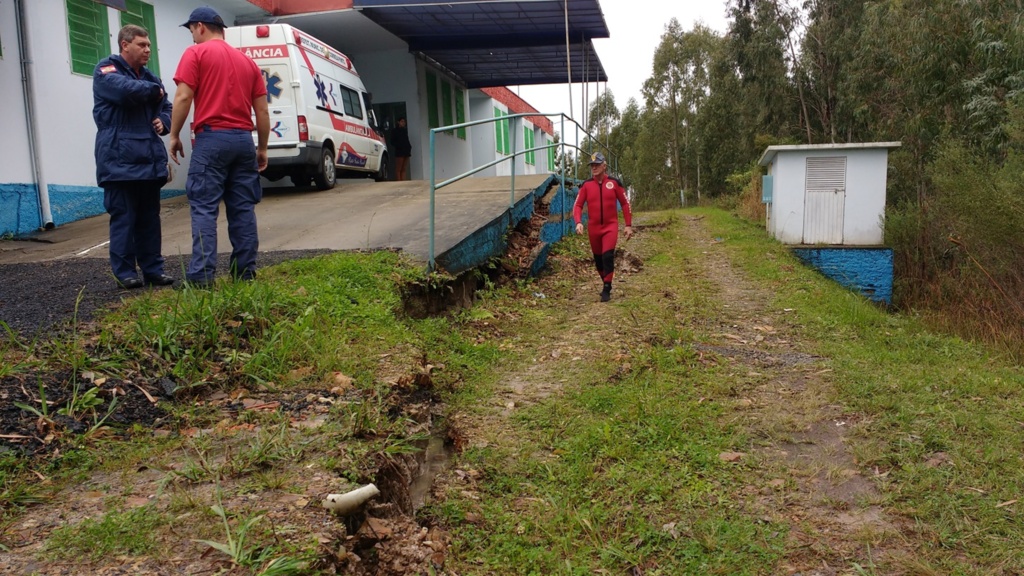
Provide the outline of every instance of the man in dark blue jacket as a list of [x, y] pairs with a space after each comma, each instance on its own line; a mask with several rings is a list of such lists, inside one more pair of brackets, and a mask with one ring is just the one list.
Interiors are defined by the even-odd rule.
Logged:
[[[150, 285], [170, 285], [175, 281], [165, 273], [161, 246], [160, 189], [168, 180], [169, 169], [166, 148], [160, 137], [169, 133], [171, 106], [161, 81], [145, 67], [151, 55], [151, 45], [148, 32], [140, 26], [126, 25], [118, 33], [118, 44], [122, 51], [100, 61], [94, 71], [94, 118], [97, 128], [95, 151], [98, 184], [104, 189], [104, 206], [110, 216], [110, 262], [118, 286], [130, 289]], [[137, 265], [143, 277], [138, 276]]]

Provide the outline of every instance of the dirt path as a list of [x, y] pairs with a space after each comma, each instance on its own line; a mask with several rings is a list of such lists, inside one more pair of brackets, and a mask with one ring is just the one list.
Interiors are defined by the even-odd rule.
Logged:
[[[859, 470], [850, 445], [861, 418], [835, 404], [828, 359], [809, 354], [789, 311], [771, 307], [772, 292], [750, 281], [729, 262], [725, 244], [711, 237], [698, 217], [687, 216], [672, 225], [681, 232], [680, 243], [697, 248], [693, 264], [700, 277], [693, 280], [709, 287], [717, 314], [709, 318], [688, 318], [700, 340], [692, 345], [712, 363], [725, 363], [733, 383], [723, 423], [740, 425], [754, 441], [748, 453], [722, 454], [722, 458], [752, 462], [756, 470], [735, 500], [747, 502], [750, 512], [790, 529], [783, 561], [775, 573], [823, 576], [853, 573], [850, 566], [860, 566], [868, 573], [880, 564], [895, 568], [911, 561], [895, 521], [884, 514], [876, 481]], [[456, 423], [470, 446], [498, 445], [514, 451], [518, 440], [509, 433], [508, 418], [518, 409], [561, 394], [574, 363], [597, 357], [627, 357], [626, 351], [648, 336], [627, 308], [596, 303], [597, 284], [587, 263], [577, 263], [571, 271], [576, 287], [566, 316], [551, 319], [565, 329], [555, 331], [560, 337], [533, 351], [533, 360], [527, 369], [506, 375], [487, 409]], [[670, 303], [681, 288], [665, 284], [654, 266], [642, 270], [644, 225], [640, 221], [641, 238], [619, 252], [615, 298], [627, 297], [631, 291], [662, 290]], [[473, 481], [466, 481], [460, 489], [472, 490]]]

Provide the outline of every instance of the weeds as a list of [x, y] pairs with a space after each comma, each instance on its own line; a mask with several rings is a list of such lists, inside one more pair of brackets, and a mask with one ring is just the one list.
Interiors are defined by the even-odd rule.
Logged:
[[257, 514], [236, 520], [236, 529], [231, 528], [227, 513], [220, 502], [220, 487], [216, 491], [218, 503], [209, 508], [219, 518], [223, 526], [226, 542], [223, 543], [209, 540], [195, 540], [228, 556], [232, 564], [243, 568], [254, 569], [260, 568], [256, 574], [267, 576], [282, 576], [303, 573], [307, 566], [306, 562], [295, 558], [283, 557], [274, 558], [274, 548], [269, 546], [263, 547], [249, 542], [250, 534], [259, 523], [266, 517], [262, 514]]
[[95, 561], [101, 558], [117, 555], [135, 556], [157, 552], [154, 531], [170, 521], [151, 506], [143, 506], [128, 511], [108, 513], [98, 520], [87, 519], [76, 525], [63, 526], [56, 529], [47, 542], [44, 552], [50, 557], [56, 559], [87, 559]]
[[263, 519], [265, 515], [259, 514], [242, 519], [237, 522], [237, 528], [233, 530], [229, 523], [227, 514], [220, 503], [209, 508], [222, 522], [226, 539], [225, 543], [206, 540], [195, 540], [227, 555], [234, 565], [249, 568], [259, 565], [268, 559], [272, 552], [269, 548], [255, 547], [250, 546], [247, 540], [250, 530]]

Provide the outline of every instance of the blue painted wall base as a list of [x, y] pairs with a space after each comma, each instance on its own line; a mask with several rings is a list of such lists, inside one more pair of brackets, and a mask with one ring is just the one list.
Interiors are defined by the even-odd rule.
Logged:
[[[0, 235], [24, 236], [38, 231], [42, 225], [37, 187], [35, 183], [0, 184]], [[104, 213], [103, 200], [103, 190], [99, 187], [51, 184], [47, 187], [54, 225], [58, 226]], [[185, 194], [184, 190], [165, 189], [161, 191], [161, 197], [165, 199]]]
[[892, 248], [830, 247], [820, 248], [792, 248], [794, 254], [805, 263], [817, 269], [827, 277], [846, 287], [858, 292], [871, 300], [891, 305], [892, 301], [893, 275], [893, 253]]

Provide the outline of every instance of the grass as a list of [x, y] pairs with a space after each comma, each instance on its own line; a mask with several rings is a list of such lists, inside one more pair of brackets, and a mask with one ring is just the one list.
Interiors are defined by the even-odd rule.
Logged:
[[[46, 554], [68, 561], [97, 562], [113, 554], [123, 556], [154, 555], [152, 542], [184, 537], [218, 543], [231, 549], [231, 561], [263, 574], [314, 573], [307, 561], [321, 546], [315, 539], [286, 536], [261, 528], [270, 522], [248, 498], [281, 492], [302, 493], [312, 471], [352, 482], [372, 482], [379, 458], [408, 453], [425, 437], [412, 420], [396, 415], [392, 393], [402, 376], [432, 365], [427, 385], [444, 391], [469, 375], [481, 374], [499, 357], [489, 344], [468, 341], [445, 319], [414, 320], [404, 315], [402, 293], [409, 285], [439, 282], [395, 252], [336, 255], [290, 262], [261, 272], [260, 282], [219, 284], [214, 290], [147, 291], [91, 326], [78, 325], [65, 339], [27, 344], [12, 339], [2, 353], [20, 361], [5, 376], [36, 371], [69, 371], [76, 384], [84, 373], [139, 381], [163, 376], [177, 383], [183, 401], [165, 405], [173, 414], [161, 427], [172, 434], [160, 440], [144, 427], [125, 428], [119, 441], [90, 440], [70, 434], [59, 436], [64, 447], [46, 459], [31, 460], [7, 455], [0, 462], [4, 526], [81, 484], [106, 476], [101, 492], [156, 491], [160, 506], [134, 510], [117, 503], [100, 518], [77, 520], [73, 513], [47, 542]], [[246, 411], [227, 417], [214, 403], [190, 400], [214, 392], [235, 393], [280, 395], [299, 406], [325, 399], [348, 399], [325, 404], [324, 425], [308, 430], [292, 428], [289, 413]], [[84, 385], [68, 406], [78, 414], [106, 413]], [[205, 512], [219, 505], [221, 525], [230, 520], [231, 531], [218, 533]], [[207, 519], [186, 524], [168, 520], [168, 515]], [[58, 408], [41, 401], [30, 408], [55, 414]], [[308, 534], [308, 530], [286, 525], [287, 534]], [[222, 486], [223, 502], [214, 500], [214, 485]], [[135, 523], [140, 528], [128, 538], [121, 533]], [[95, 540], [97, 552], [78, 553]], [[352, 383], [342, 390], [332, 391], [340, 381]]]
[[[12, 526], [87, 483], [113, 495], [101, 516], [74, 518], [51, 534], [41, 553], [83, 567], [110, 557], [160, 557], [169, 541], [177, 554], [197, 556], [197, 540], [235, 567], [266, 574], [317, 573], [310, 563], [320, 552], [309, 507], [281, 518], [270, 509], [276, 495], [309, 495], [313, 478], [329, 479], [330, 488], [372, 481], [380, 462], [416, 451], [425, 436], [415, 421], [395, 410], [395, 394], [408, 393], [410, 376], [425, 377], [420, 389], [445, 400], [452, 433], [466, 437], [455, 480], [418, 518], [444, 526], [453, 535], [445, 567], [460, 574], [776, 574], [813, 550], [844, 574], [1011, 574], [1024, 572], [1024, 529], [1016, 502], [1024, 485], [1024, 385], [1021, 368], [987, 347], [930, 331], [914, 316], [886, 312], [807, 269], [760, 229], [715, 209], [643, 214], [649, 226], [627, 248], [644, 260], [641, 274], [619, 275], [611, 304], [596, 304], [598, 283], [585, 238], [572, 236], [554, 247], [548, 275], [537, 281], [488, 286], [472, 309], [418, 321], [403, 314], [403, 289], [440, 282], [394, 253], [338, 254], [291, 262], [261, 272], [258, 283], [220, 283], [213, 291], [152, 291], [131, 300], [93, 327], [81, 325], [68, 341], [5, 344], [1, 377], [22, 377], [44, 368], [130, 379], [168, 377], [186, 392], [173, 406], [164, 438], [143, 427], [120, 429], [119, 439], [67, 437], [59, 455], [40, 461], [0, 453], [3, 526]], [[704, 266], [708, 248], [680, 232], [693, 218], [740, 275], [766, 295], [764, 318], [815, 361], [794, 372], [821, 385], [818, 399], [799, 394], [757, 427], [755, 391], [780, 384], [778, 373], [752, 369], [706, 346], [728, 347], [738, 328], [721, 321], [729, 297]], [[848, 477], [854, 466], [879, 492], [852, 502], [831, 498], [816, 504], [829, 515], [881, 506], [900, 537], [870, 527], [851, 532], [848, 556], [830, 555], [812, 521], [782, 514], [804, 504], [799, 488], [818, 477], [836, 485]], [[829, 446], [813, 464], [790, 475], [764, 451], [788, 442], [811, 421], [820, 403], [851, 420], [845, 443], [853, 464], [835, 463], [842, 451]], [[214, 394], [275, 395], [307, 408], [322, 404], [320, 426], [293, 428], [294, 413], [237, 410], [205, 399]], [[132, 509], [121, 499], [139, 493], [156, 494], [156, 504]], [[512, 383], [546, 392], [507, 403]], [[106, 413], [79, 397], [75, 412]], [[806, 549], [793, 543], [801, 533], [817, 540]], [[732, 463], [718, 457], [726, 451], [748, 454]], [[352, 378], [351, 387], [338, 393], [338, 374]], [[33, 409], [55, 415], [59, 407], [35, 403]]]
[[[506, 421], [495, 423], [495, 437], [513, 436], [515, 440], [490, 442], [463, 455], [459, 465], [481, 471], [484, 479], [479, 494], [466, 500], [459, 486], [431, 511], [456, 525], [477, 514], [484, 520], [461, 530], [453, 554], [464, 561], [455, 570], [469, 574], [577, 574], [642, 572], [649, 574], [754, 574], [778, 561], [786, 529], [757, 519], [735, 492], [744, 484], [744, 465], [724, 464], [717, 455], [748, 443], [741, 429], [720, 426], [721, 403], [705, 401], [709, 390], [720, 389], [722, 374], [705, 370], [689, 345], [691, 328], [678, 325], [701, 310], [709, 313], [712, 303], [704, 292], [672, 286], [683, 298], [678, 308], [655, 306], [635, 289], [620, 303], [622, 315], [573, 314], [571, 307], [590, 306], [573, 300], [575, 280], [546, 282], [544, 301], [508, 297], [489, 304], [494, 317], [509, 319], [498, 327], [510, 337], [501, 346], [519, 361], [505, 369], [509, 373], [533, 373], [537, 382], [560, 380], [562, 393], [518, 411]], [[675, 281], [694, 272], [683, 253], [661, 252], [644, 263], [669, 271]], [[598, 350], [576, 349], [562, 354], [547, 367], [535, 368], [537, 357], [554, 348], [570, 346], [576, 341], [598, 346]], [[557, 247], [555, 255], [583, 262], [590, 259], [584, 242], [570, 240]], [[476, 412], [477, 397], [497, 394], [493, 385], [454, 401], [458, 409]]]
[[52, 560], [64, 560], [87, 559], [93, 561], [113, 555], [138, 556], [144, 554], [159, 555], [155, 533], [157, 529], [170, 523], [170, 519], [150, 506], [144, 506], [128, 510], [108, 512], [98, 519], [87, 519], [76, 525], [61, 526], [52, 533], [45, 547], [45, 554]]
[[[1024, 443], [1024, 376], [1019, 366], [984, 346], [930, 331], [914, 317], [888, 313], [822, 279], [813, 271], [796, 265], [789, 272], [777, 264], [784, 255], [782, 246], [767, 244], [760, 229], [711, 210], [705, 214], [712, 230], [728, 239], [733, 260], [753, 278], [775, 288], [775, 307], [794, 309], [805, 336], [816, 345], [815, 353], [830, 357], [838, 392], [836, 400], [866, 417], [867, 424], [858, 431], [858, 461], [863, 468], [890, 471], [885, 481], [895, 511], [911, 522], [921, 541], [921, 552], [942, 574], [1016, 573], [1024, 570], [1024, 529], [1015, 505], [1003, 503], [1020, 498], [1024, 477], [1020, 448]], [[927, 461], [937, 453], [947, 453], [951, 465], [931, 465]]]

